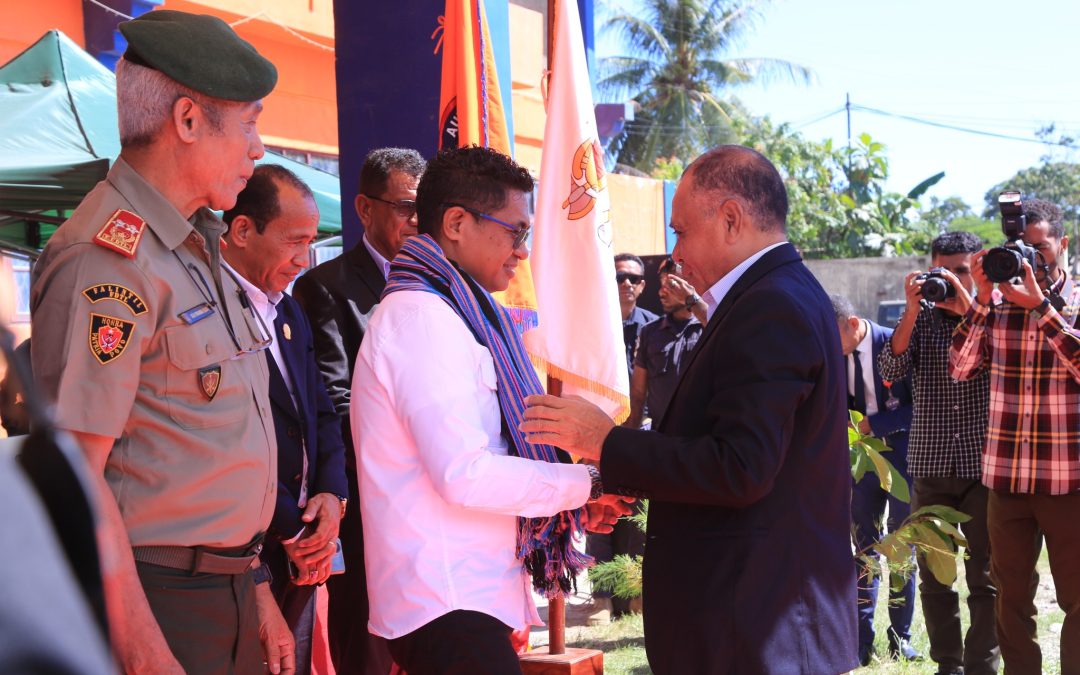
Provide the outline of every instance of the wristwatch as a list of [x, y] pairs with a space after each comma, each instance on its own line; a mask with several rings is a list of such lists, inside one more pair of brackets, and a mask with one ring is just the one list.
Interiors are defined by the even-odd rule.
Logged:
[[343, 519], [345, 515], [348, 502], [347, 498], [340, 495], [334, 495], [339, 499], [341, 510], [340, 517]]
[[272, 574], [267, 564], [260, 564], [260, 566], [252, 569], [253, 580], [255, 585], [266, 583], [270, 583], [272, 580]]
[[685, 305], [686, 309], [690, 310], [696, 305], [702, 301], [702, 297], [695, 292], [688, 296], [686, 299]]
[[589, 499], [590, 502], [600, 498], [604, 493], [603, 486], [599, 469], [594, 465], [586, 465], [591, 481], [591, 489]]

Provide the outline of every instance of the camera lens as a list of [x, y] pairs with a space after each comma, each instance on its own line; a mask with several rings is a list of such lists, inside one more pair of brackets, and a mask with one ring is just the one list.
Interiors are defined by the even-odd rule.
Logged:
[[1020, 275], [1022, 268], [1022, 256], [1018, 251], [1005, 247], [996, 247], [987, 252], [983, 260], [983, 268], [988, 279], [993, 282], [1000, 283], [1006, 282]]
[[921, 287], [921, 294], [926, 301], [936, 303], [947, 299], [955, 295], [955, 291], [947, 280], [939, 277], [930, 277], [926, 279]]

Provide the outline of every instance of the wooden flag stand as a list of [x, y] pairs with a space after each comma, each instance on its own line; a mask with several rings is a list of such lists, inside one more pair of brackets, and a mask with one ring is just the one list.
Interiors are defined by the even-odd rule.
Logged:
[[[520, 656], [520, 664], [524, 675], [602, 675], [604, 671], [603, 664], [603, 652], [591, 649], [571, 648], [567, 649], [565, 645], [565, 597], [549, 598], [548, 615], [549, 643], [547, 647], [543, 647]], [[562, 381], [549, 377], [547, 383], [548, 394], [558, 396], [562, 394]]]

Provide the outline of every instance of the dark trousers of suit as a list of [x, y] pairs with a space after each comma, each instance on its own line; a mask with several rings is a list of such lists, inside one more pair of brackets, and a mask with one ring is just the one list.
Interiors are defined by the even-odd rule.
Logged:
[[[291, 582], [287, 564], [281, 565], [272, 565], [272, 575], [271, 590], [284, 618], [294, 637], [295, 653], [296, 675], [310, 675], [312, 662], [312, 640], [314, 629], [316, 587], [311, 585], [296, 585]], [[284, 560], [287, 555], [282, 548], [274, 552]]]
[[389, 641], [389, 647], [395, 661], [410, 675], [522, 675], [519, 660], [511, 642], [512, 629], [490, 615], [470, 610], [454, 610], [403, 636]]
[[964, 561], [970, 624], [965, 636], [961, 627], [959, 596], [955, 588], [939, 583], [921, 557], [919, 561], [920, 595], [930, 647], [930, 658], [939, 665], [939, 671], [951, 672], [962, 668], [967, 675], [987, 675], [998, 671], [1000, 655], [995, 629], [995, 605], [997, 590], [990, 576], [990, 543], [987, 522], [988, 489], [977, 479], [934, 477], [913, 478], [912, 508], [916, 510], [925, 506], [940, 505], [952, 508], [972, 518], [959, 526], [968, 543]]
[[[882, 489], [876, 473], [869, 472], [854, 486], [851, 507], [854, 536], [858, 550], [866, 551], [882, 538], [886, 529], [890, 532], [897, 528], [910, 513], [910, 505], [890, 495]], [[914, 553], [912, 553], [912, 572], [901, 584], [899, 579], [890, 579], [889, 610], [890, 624], [889, 641], [894, 647], [898, 639], [910, 639], [910, 629], [914, 613], [916, 584], [914, 570]], [[860, 645], [872, 645], [875, 637], [873, 624], [879, 586], [879, 575], [867, 573], [860, 561], [855, 561], [859, 576], [857, 593], [859, 638]], [[906, 454], [891, 452], [887, 457], [904, 479], [910, 482], [907, 473]], [[888, 519], [884, 522], [886, 504], [888, 504]]]
[[992, 550], [991, 573], [998, 586], [997, 613], [997, 632], [1006, 675], [1038, 674], [1042, 672], [1041, 650], [1036, 640], [1036, 611], [1034, 600], [1038, 577], [1034, 573], [1040, 552], [1039, 531], [1045, 538], [1058, 604], [1066, 613], [1060, 637], [1061, 674], [1080, 675], [1080, 493], [1057, 495], [1012, 494], [990, 491], [988, 506], [988, 524]]

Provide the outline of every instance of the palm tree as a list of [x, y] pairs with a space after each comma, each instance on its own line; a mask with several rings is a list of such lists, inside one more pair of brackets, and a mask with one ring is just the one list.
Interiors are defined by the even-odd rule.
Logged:
[[674, 157], [687, 164], [705, 149], [734, 138], [729, 123], [731, 115], [742, 112], [738, 101], [729, 96], [729, 90], [739, 85], [783, 76], [808, 82], [813, 78], [810, 70], [786, 61], [764, 58], [727, 58], [739, 38], [746, 33], [760, 16], [755, 10], [756, 0], [640, 0], [641, 13], [620, 13], [606, 20], [605, 30], [615, 31], [632, 55], [603, 58], [599, 91], [608, 100], [634, 99], [639, 104], [634, 118], [608, 148], [618, 162], [650, 173], [658, 158]]

